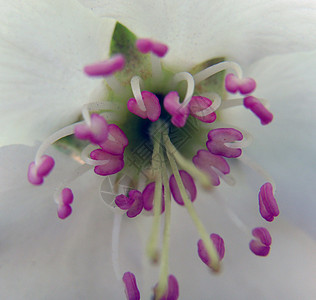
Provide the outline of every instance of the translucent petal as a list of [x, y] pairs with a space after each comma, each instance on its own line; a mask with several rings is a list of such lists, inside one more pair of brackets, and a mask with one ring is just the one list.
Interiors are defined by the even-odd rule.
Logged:
[[98, 61], [107, 55], [114, 21], [101, 20], [73, 0], [67, 1], [60, 0], [39, 2], [34, 0], [23, 2], [16, 0], [10, 1], [0, 1], [0, 110], [1, 115], [0, 122], [1, 130], [0, 145], [16, 143], [24, 143], [31, 144], [37, 139], [42, 139], [61, 127], [77, 120], [82, 105], [88, 102], [92, 92], [101, 81], [90, 80], [84, 75], [82, 70], [85, 64]]
[[152, 1], [140, 0], [131, 2], [127, 0], [112, 1], [108, 0], [79, 0], [85, 5], [101, 16], [113, 16], [141, 37], [151, 37], [168, 44], [170, 51], [165, 59], [169, 64], [180, 67], [188, 66], [188, 67], [207, 59], [223, 56], [233, 58], [244, 65], [251, 63], [264, 56], [276, 53], [286, 53], [301, 50], [310, 50], [315, 48], [316, 42], [315, 36], [311, 33], [316, 31], [316, 5], [315, 1], [304, 0], [300, 1], [294, 0], [286, 1], [282, 0], [274, 1], [253, 0], [249, 6], [249, 0], [226, 0], [222, 1], [210, 0], [199, 1], [198, 6], [194, 1], [186, 0], [163, 1], [165, 0]]

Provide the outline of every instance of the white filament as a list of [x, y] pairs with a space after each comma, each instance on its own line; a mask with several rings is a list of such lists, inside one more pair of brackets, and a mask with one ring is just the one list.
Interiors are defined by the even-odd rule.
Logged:
[[195, 116], [196, 115], [200, 117], [204, 117], [216, 111], [221, 105], [222, 101], [221, 102], [221, 98], [218, 94], [214, 93], [209, 93], [201, 96], [206, 97], [212, 101], [212, 104], [208, 107], [198, 112], [195, 112]]
[[152, 76], [154, 80], [157, 80], [161, 78], [162, 76], [162, 70], [161, 63], [161, 59], [152, 53], [151, 52], [151, 56], [152, 72]]
[[119, 265], [119, 242], [120, 230], [122, 218], [122, 214], [116, 213], [114, 213], [114, 217], [112, 233], [112, 264], [114, 271], [116, 277], [118, 281], [121, 281], [122, 276], [121, 275]]
[[222, 172], [213, 166], [211, 166], [211, 168], [225, 183], [231, 186], [235, 185], [235, 180], [233, 176], [231, 175], [222, 173]]
[[139, 108], [143, 111], [146, 111], [146, 107], [145, 107], [143, 99], [141, 93], [140, 84], [142, 80], [139, 76], [133, 76], [131, 80], [131, 86], [134, 97], [135, 98]]
[[212, 66], [209, 67], [201, 71], [194, 75], [194, 79], [196, 84], [197, 84], [206, 79], [214, 75], [219, 72], [223, 71], [224, 70], [231, 70], [235, 73], [237, 77], [241, 79], [243, 77], [243, 73], [241, 68], [239, 64], [235, 63], [236, 62], [224, 61], [226, 62], [221, 62]]
[[253, 140], [253, 136], [250, 133], [243, 129], [236, 128], [236, 126], [234, 126], [234, 128], [241, 132], [243, 136], [243, 139], [240, 141], [231, 142], [227, 143], [224, 143], [225, 146], [232, 148], [243, 148], [247, 147], [252, 144]]
[[[237, 99], [233, 99], [222, 101], [221, 107], [221, 110], [233, 107], [242, 106], [243, 106], [244, 98], [235, 98]], [[267, 108], [269, 108], [270, 104], [268, 100], [266, 99], [260, 98], [256, 98]]]
[[64, 137], [74, 134], [74, 130], [75, 126], [79, 125], [84, 123], [84, 121], [81, 121], [68, 126], [61, 129], [54, 133], [50, 136], [42, 143], [37, 152], [35, 158], [35, 164], [38, 165], [40, 161], [41, 158], [45, 152], [47, 148], [51, 146], [54, 143]]
[[175, 74], [173, 78], [174, 83], [177, 83], [184, 80], [187, 82], [187, 89], [185, 97], [182, 103], [181, 104], [182, 107], [186, 107], [189, 103], [193, 95], [195, 86], [195, 82], [193, 77], [190, 73], [186, 72], [182, 72]]

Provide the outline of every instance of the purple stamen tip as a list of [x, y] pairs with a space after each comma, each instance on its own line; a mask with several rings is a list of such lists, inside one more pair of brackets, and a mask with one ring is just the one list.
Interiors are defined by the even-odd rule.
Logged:
[[258, 99], [252, 96], [249, 96], [244, 98], [244, 106], [252, 111], [260, 120], [262, 125], [266, 125], [272, 122], [273, 118], [273, 114], [267, 109], [265, 107]]
[[148, 119], [153, 122], [157, 121], [159, 119], [161, 112], [161, 107], [159, 101], [159, 100], [156, 95], [148, 91], [142, 91], [141, 93], [142, 99], [146, 110], [142, 110], [136, 100], [136, 99], [132, 98], [128, 100], [127, 107], [130, 112], [144, 119]]
[[68, 188], [64, 188], [61, 193], [58, 199], [58, 208], [57, 212], [58, 216], [60, 219], [64, 219], [68, 217], [72, 212], [71, 203], [72, 205], [73, 199], [73, 195], [72, 190]]
[[117, 54], [107, 60], [89, 65], [85, 66], [84, 68], [84, 72], [89, 76], [109, 76], [114, 74], [114, 73], [123, 69], [125, 65], [125, 59], [123, 55], [119, 54]]
[[242, 154], [242, 150], [239, 148], [232, 148], [226, 145], [225, 144], [225, 143], [229, 143], [237, 141], [241, 141], [243, 138], [243, 136], [241, 132], [233, 128], [217, 128], [219, 129], [214, 129], [209, 132], [208, 135], [208, 140], [206, 144], [207, 147], [210, 152], [215, 155], [220, 155], [229, 158], [234, 158], [238, 157]]
[[259, 227], [252, 230], [252, 234], [256, 239], [251, 240], [250, 244], [249, 242], [249, 247], [250, 249], [255, 255], [260, 256], [266, 256], [269, 254], [270, 248], [272, 241], [271, 235], [267, 229], [262, 227]]
[[224, 174], [228, 174], [230, 172], [230, 168], [228, 164], [224, 158], [220, 156], [216, 155], [213, 154], [206, 150], [199, 150], [192, 160], [195, 165], [195, 166], [204, 171], [209, 175], [211, 183], [215, 186], [219, 186], [220, 182], [219, 176], [217, 172], [215, 172], [213, 168], [215, 168], [219, 171]]
[[158, 299], [156, 294], [158, 293], [156, 291], [157, 285], [154, 290], [155, 298], [155, 299], [162, 300], [177, 300], [179, 297], [179, 287], [178, 282], [175, 276], [173, 275], [169, 275], [168, 278], [168, 287], [166, 291], [163, 296]]
[[262, 217], [269, 222], [273, 221], [275, 216], [276, 218], [279, 214], [279, 209], [276, 201], [273, 194], [273, 188], [271, 183], [268, 182], [261, 186], [258, 197], [259, 199], [259, 210]]
[[47, 155], [43, 155], [37, 164], [34, 162], [30, 163], [27, 176], [30, 183], [34, 185], [41, 185], [44, 181], [44, 177], [48, 176], [51, 171], [53, 168], [55, 163], [53, 158]]
[[140, 293], [137, 286], [136, 278], [134, 274], [130, 272], [125, 272], [122, 279], [125, 285], [125, 293], [128, 300], [139, 300], [140, 298]]
[[182, 127], [185, 125], [190, 112], [189, 106], [182, 106], [182, 105], [179, 100], [181, 99], [176, 91], [171, 91], [165, 96], [164, 101], [164, 106], [165, 108], [172, 117], [171, 120], [172, 124], [177, 127]]
[[125, 152], [124, 151], [128, 144], [128, 140], [125, 134], [118, 126], [114, 124], [110, 124], [108, 127], [108, 137], [100, 146], [103, 150], [111, 154], [116, 155], [121, 155]]
[[122, 194], [117, 196], [115, 200], [116, 205], [121, 209], [123, 210], [127, 210], [127, 213], [126, 213], [129, 218], [133, 218], [140, 214], [144, 206], [143, 201], [142, 193], [140, 191], [136, 190], [130, 190], [129, 193], [128, 197]]
[[[153, 205], [155, 188], [155, 182], [151, 182], [153, 183], [149, 183], [144, 189], [142, 193], [144, 205], [144, 209], [148, 211], [150, 211], [153, 209]], [[163, 213], [165, 209], [164, 192], [164, 187], [162, 184], [162, 201], [161, 205], [162, 205], [161, 209], [161, 213]]]
[[90, 140], [91, 143], [98, 144], [103, 143], [108, 137], [108, 124], [105, 119], [101, 115], [97, 114], [92, 114], [91, 117], [91, 123], [90, 125], [86, 124], [80, 124], [76, 126], [75, 125], [74, 133], [76, 137], [77, 138], [83, 140]]
[[254, 79], [250, 78], [246, 78], [240, 79], [233, 74], [231, 73], [226, 75], [225, 80], [225, 87], [227, 91], [231, 93], [235, 93], [238, 91], [242, 94], [244, 95], [252, 93], [255, 89], [256, 87], [256, 83]]
[[158, 56], [159, 57], [164, 57], [166, 54], [168, 50], [168, 46], [162, 43], [158, 42], [148, 39], [138, 39], [136, 42], [136, 46], [139, 51], [144, 54], [151, 52]]
[[[222, 260], [225, 254], [225, 248], [224, 241], [218, 234], [214, 234], [214, 233], [210, 235], [210, 239], [211, 239], [216, 249], [220, 261]], [[200, 239], [198, 242], [197, 247], [198, 245], [198, 254], [200, 258], [208, 267], [212, 268], [211, 258], [209, 256], [204, 245], [203, 241]]]
[[[184, 170], [180, 170], [179, 172], [184, 186], [191, 201], [194, 202], [196, 198], [197, 194], [197, 191], [195, 183], [191, 175], [185, 171]], [[182, 197], [178, 186], [174, 175], [172, 174], [170, 177], [169, 181], [170, 189], [174, 199], [178, 204], [183, 206], [184, 202]]]
[[193, 96], [191, 99], [189, 104], [190, 114], [194, 117], [198, 119], [203, 122], [207, 123], [211, 123], [215, 121], [216, 120], [216, 116], [215, 112], [211, 112], [205, 116], [200, 116], [195, 113], [201, 112], [212, 105], [212, 101], [209, 99], [205, 97], [199, 96]]
[[124, 159], [123, 155], [115, 155], [108, 153], [105, 151], [101, 149], [96, 149], [96, 150], [91, 151], [90, 156], [93, 160], [97, 160], [104, 161], [98, 165], [94, 168], [94, 172], [99, 175], [104, 176], [111, 175], [117, 173], [123, 169], [124, 165]]

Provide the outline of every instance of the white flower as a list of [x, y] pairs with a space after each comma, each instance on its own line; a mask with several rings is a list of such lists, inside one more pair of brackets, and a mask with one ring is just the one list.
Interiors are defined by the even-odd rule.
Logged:
[[[102, 59], [108, 52], [110, 39], [115, 23], [112, 19], [98, 18], [74, 1], [8, 1], [0, 0], [0, 79], [1, 145], [26, 144], [33, 146], [5, 146], [0, 149], [1, 156], [0, 247], [0, 296], [4, 299], [117, 299], [123, 297], [122, 288], [113, 275], [111, 260], [111, 246], [112, 214], [98, 198], [95, 177], [89, 176], [80, 179], [76, 191], [75, 212], [69, 220], [61, 222], [55, 216], [55, 205], [51, 200], [54, 184], [74, 167], [75, 163], [51, 149], [57, 164], [53, 173], [47, 178], [43, 187], [35, 188], [27, 183], [26, 174], [27, 166], [34, 158], [35, 149], [34, 142], [43, 139], [56, 130], [77, 120], [82, 106], [100, 83], [83, 76], [82, 67], [88, 63]], [[312, 130], [315, 121], [314, 86], [316, 58], [315, 48], [316, 40], [316, 6], [314, 1], [238, 1], [238, 5], [232, 1], [154, 1], [138, 1], [132, 5], [127, 1], [82, 1], [98, 15], [114, 17], [141, 37], [150, 37], [168, 44], [170, 50], [164, 62], [178, 70], [187, 69], [207, 59], [223, 56], [237, 61], [246, 68], [246, 74], [256, 78], [259, 94], [270, 100], [276, 118], [269, 129], [253, 125], [251, 131], [257, 139], [248, 153], [270, 171], [278, 183], [277, 197], [282, 214], [311, 234], [315, 236], [315, 203], [313, 196], [315, 138]], [[192, 254], [196, 254], [197, 237], [193, 226], [189, 226], [185, 210], [172, 209], [171, 272], [175, 273], [179, 282], [181, 299], [251, 299], [282, 299], [313, 298], [316, 292], [314, 281], [316, 244], [309, 236], [280, 217], [272, 224], [273, 246], [270, 256], [263, 260], [252, 255], [248, 249], [248, 240], [232, 222], [229, 226], [226, 210], [205, 195], [196, 205], [200, 217], [211, 231], [215, 225], [222, 228], [227, 250], [222, 274], [210, 274]], [[251, 212], [257, 210], [257, 187], [261, 179], [248, 170], [237, 165], [233, 174], [239, 176], [237, 187], [231, 188], [223, 185], [216, 191], [214, 199], [226, 198], [233, 211], [253, 224]], [[158, 279], [151, 267], [143, 268], [136, 222], [126, 222], [122, 226], [120, 266], [145, 276], [138, 281], [143, 299], [149, 299], [151, 285]], [[249, 124], [251, 115], [233, 109]]]

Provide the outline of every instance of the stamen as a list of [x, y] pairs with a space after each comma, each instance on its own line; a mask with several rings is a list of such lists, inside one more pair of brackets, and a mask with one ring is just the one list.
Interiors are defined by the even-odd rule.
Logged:
[[[161, 148], [161, 133], [159, 129], [155, 131], [153, 139], [154, 143], [154, 147], [152, 157], [152, 170], [154, 171], [155, 181], [154, 204], [154, 215], [152, 224], [151, 233], [147, 245], [147, 254], [149, 258], [150, 258], [152, 262], [157, 262], [159, 258], [158, 255], [158, 251], [157, 247], [159, 234], [159, 230], [161, 210], [162, 190], [162, 180], [161, 167], [163, 163], [161, 156], [162, 155]], [[156, 125], [159, 126], [159, 124]]]
[[43, 155], [37, 164], [34, 162], [30, 163], [28, 170], [28, 174], [27, 174], [29, 182], [33, 184], [34, 185], [40, 185], [44, 182], [44, 177], [48, 176], [51, 171], [53, 168], [55, 163], [53, 158], [47, 155]]
[[145, 54], [151, 51], [153, 53], [157, 56], [160, 57], [164, 57], [166, 54], [168, 50], [168, 46], [162, 43], [148, 39], [138, 39], [136, 42], [136, 46], [139, 51], [144, 54]]
[[235, 63], [236, 62], [224, 61], [226, 62], [221, 62], [212, 66], [209, 67], [199, 72], [193, 76], [195, 81], [196, 85], [200, 83], [202, 81], [214, 75], [219, 72], [229, 69], [235, 72], [238, 78], [242, 78], [243, 77], [243, 73], [241, 68], [239, 64]]
[[262, 125], [266, 125], [270, 123], [273, 119], [273, 115], [270, 111], [266, 109], [262, 103], [256, 98], [252, 96], [249, 96], [244, 98], [244, 106], [252, 111], [260, 120]]
[[77, 138], [83, 140], [88, 140], [92, 143], [97, 144], [99, 144], [103, 142], [107, 139], [108, 135], [108, 125], [106, 121], [103, 117], [98, 114], [94, 113], [88, 119], [89, 122], [86, 124], [81, 124], [77, 125], [74, 129], [74, 133], [76, 137]]
[[[217, 234], [214, 234], [214, 233], [210, 235], [210, 238], [215, 246], [218, 254], [219, 260], [220, 261], [223, 259], [225, 252], [224, 240]], [[212, 267], [211, 260], [205, 248], [203, 241], [200, 239], [198, 242], [197, 247], [198, 245], [198, 254], [200, 258], [208, 267]]]
[[258, 197], [259, 199], [259, 210], [262, 217], [269, 222], [272, 222], [274, 219], [275, 216], [276, 218], [279, 214], [279, 209], [276, 201], [273, 194], [273, 188], [271, 183], [268, 182], [261, 186]]
[[58, 206], [58, 211], [57, 209], [58, 216], [59, 218], [64, 219], [68, 217], [71, 214], [72, 210], [70, 205], [73, 201], [73, 194], [71, 190], [71, 189], [65, 187], [83, 174], [90, 170], [91, 168], [90, 166], [86, 165], [82, 165], [72, 172], [72, 173], [68, 178], [63, 181], [55, 191], [53, 197], [55, 202]]
[[[177, 299], [178, 293], [174, 292], [179, 289], [178, 288], [177, 282], [175, 278], [169, 278], [173, 275], [170, 275], [168, 280], [169, 253], [170, 242], [171, 214], [171, 206], [170, 189], [169, 187], [167, 171], [164, 163], [162, 167], [162, 171], [163, 183], [165, 187], [164, 196], [166, 200], [165, 207], [164, 230], [163, 237], [163, 243], [161, 257], [160, 273], [159, 278], [159, 282], [155, 290], [155, 297], [159, 299], [163, 296], [168, 297], [172, 295], [177, 296], [177, 297], [171, 299]], [[168, 296], [164, 295], [167, 291]]]
[[72, 212], [72, 209], [70, 205], [72, 204], [73, 200], [73, 194], [70, 188], [64, 188], [58, 198], [58, 208], [57, 213], [58, 211], [58, 216], [60, 219], [64, 219], [68, 217]]
[[202, 171], [195, 166], [192, 162], [183, 157], [172, 143], [168, 135], [166, 135], [165, 138], [165, 147], [169, 149], [179, 166], [189, 173], [195, 178], [202, 184], [204, 188], [208, 188], [211, 187], [209, 178], [206, 172]]
[[226, 75], [225, 82], [225, 87], [227, 91], [231, 93], [235, 93], [238, 91], [242, 94], [244, 95], [252, 93], [255, 89], [256, 87], [256, 83], [254, 79], [250, 78], [239, 78], [234, 75], [234, 74], [231, 73]]
[[182, 103], [179, 102], [180, 98], [177, 92], [175, 91], [171, 91], [165, 96], [164, 101], [164, 106], [170, 115], [172, 115], [171, 122], [174, 126], [182, 128], [186, 123], [188, 117], [190, 113], [189, 106], [185, 106], [184, 107]]
[[154, 299], [163, 300], [177, 300], [179, 297], [179, 286], [176, 277], [173, 275], [169, 275], [166, 289], [164, 293], [161, 296], [158, 290], [159, 286], [154, 288]]
[[[213, 243], [209, 238], [209, 236], [200, 220], [194, 208], [194, 207], [187, 194], [184, 186], [178, 169], [175, 161], [170, 150], [171, 149], [166, 148], [168, 157], [172, 171], [175, 177], [178, 186], [180, 191], [180, 193], [188, 212], [197, 229], [200, 236], [203, 241], [208, 254], [211, 259], [212, 268], [215, 272], [219, 270], [219, 260], [217, 252]], [[165, 132], [163, 136], [165, 144], [167, 144], [167, 135]]]
[[125, 272], [122, 279], [125, 285], [125, 293], [128, 300], [140, 300], [140, 293], [137, 286], [136, 279], [135, 275], [134, 274], [130, 272]]
[[187, 89], [185, 97], [181, 105], [183, 108], [187, 106], [189, 103], [193, 95], [195, 86], [195, 82], [193, 77], [190, 73], [186, 72], [181, 72], [176, 74], [175, 74], [173, 78], [173, 82], [176, 84], [184, 80], [187, 82]]
[[199, 150], [192, 160], [196, 167], [197, 167], [206, 172], [209, 176], [209, 178], [211, 182], [214, 186], [218, 186], [220, 183], [219, 176], [217, 172], [215, 172], [214, 168], [215, 168], [223, 174], [229, 174], [230, 170], [230, 168], [228, 164], [225, 159], [220, 156], [212, 154], [206, 150]]
[[266, 256], [269, 254], [270, 250], [270, 246], [272, 242], [272, 240], [271, 236], [269, 232], [266, 228], [260, 227], [253, 229], [252, 234], [256, 239], [251, 240], [250, 244], [249, 242], [249, 247], [250, 249], [255, 255], [260, 256]]
[[126, 213], [129, 218], [133, 218], [140, 214], [143, 208], [143, 200], [141, 192], [137, 190], [130, 190], [129, 193], [128, 197], [122, 194], [123, 195], [118, 195], [115, 200], [116, 205], [121, 209], [123, 210], [127, 210], [127, 213]]
[[[113, 155], [108, 153], [101, 149], [96, 149], [91, 152], [90, 155], [91, 158], [97, 162], [94, 162], [99, 164], [94, 168], [94, 172], [99, 175], [104, 176], [112, 175], [113, 174], [117, 173], [122, 170], [124, 166], [124, 162], [123, 155]], [[88, 163], [92, 165], [92, 161], [90, 161], [90, 159], [85, 158], [85, 162]]]
[[236, 147], [234, 142], [243, 140], [243, 136], [241, 132], [233, 128], [220, 128], [209, 131], [208, 136], [208, 140], [206, 143], [207, 148], [212, 154], [216, 155], [220, 155], [229, 158], [234, 158], [238, 157], [242, 154], [242, 150], [238, 147], [240, 144]]
[[[153, 209], [154, 205], [154, 200], [155, 182], [150, 182], [144, 189], [142, 195], [143, 195], [144, 207], [145, 210], [150, 211]], [[164, 185], [162, 185], [162, 198], [161, 213], [163, 213], [165, 209], [164, 190]]]
[[153, 122], [157, 121], [159, 118], [161, 113], [161, 109], [160, 105], [159, 100], [156, 95], [148, 91], [141, 92], [140, 89], [139, 82], [140, 78], [138, 76], [134, 76], [131, 81], [131, 85], [133, 93], [135, 98], [128, 99], [127, 107], [130, 112], [144, 119], [147, 118]]
[[[236, 98], [234, 99], [228, 99], [224, 101], [221, 102], [221, 104], [220, 109], [223, 110], [229, 108], [240, 106], [244, 106], [244, 98]], [[257, 99], [260, 103], [266, 107], [269, 107], [269, 101], [263, 98], [257, 98]]]
[[211, 93], [207, 95], [210, 98], [199, 96], [193, 96], [189, 104], [190, 110], [191, 115], [203, 122], [210, 123], [214, 122], [216, 120], [216, 116], [215, 111], [220, 107], [221, 103], [221, 99], [219, 95], [215, 93]]
[[114, 73], [123, 69], [125, 65], [125, 59], [123, 55], [119, 54], [118, 54], [104, 61], [85, 66], [84, 68], [84, 72], [89, 76], [109, 76], [114, 74]]
[[[193, 179], [190, 174], [185, 171], [179, 169], [179, 173], [187, 194], [192, 202], [196, 201], [197, 191], [196, 186]], [[170, 189], [174, 199], [178, 204], [183, 206], [184, 204], [179, 188], [176, 182], [174, 174], [171, 176], [169, 181]]]
[[136, 100], [138, 106], [140, 110], [144, 111], [145, 113], [146, 109], [141, 93], [140, 84], [140, 82], [143, 80], [138, 76], [133, 76], [131, 80], [131, 86], [133, 94]]
[[100, 146], [103, 150], [111, 154], [117, 155], [121, 155], [125, 152], [124, 151], [128, 144], [128, 140], [125, 134], [118, 126], [114, 124], [110, 124], [108, 127], [108, 139], [101, 143]]

